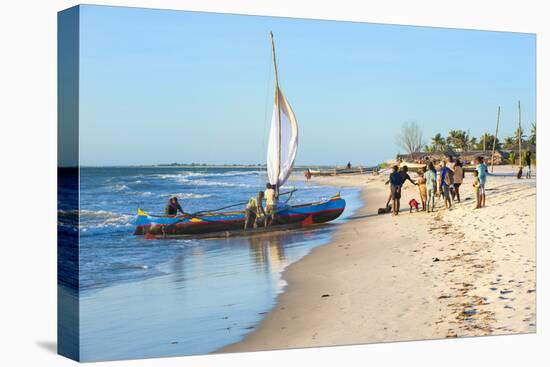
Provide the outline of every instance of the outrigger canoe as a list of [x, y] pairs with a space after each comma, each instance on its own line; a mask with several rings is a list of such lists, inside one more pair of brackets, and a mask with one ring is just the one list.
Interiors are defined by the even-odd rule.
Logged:
[[[244, 211], [214, 213], [192, 216], [155, 216], [138, 209], [138, 216], [134, 235], [173, 236], [192, 235], [202, 235], [210, 233], [218, 233], [228, 231], [243, 230], [245, 218]], [[275, 229], [293, 224], [303, 223], [308, 225], [328, 222], [338, 218], [344, 210], [347, 203], [338, 195], [328, 200], [315, 203], [283, 207], [277, 211], [276, 219], [269, 228]]]

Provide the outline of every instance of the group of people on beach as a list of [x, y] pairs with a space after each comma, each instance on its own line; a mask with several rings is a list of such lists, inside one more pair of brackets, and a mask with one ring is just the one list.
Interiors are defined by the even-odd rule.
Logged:
[[[414, 185], [418, 186], [421, 202], [421, 210], [429, 213], [435, 211], [435, 201], [436, 197], [443, 198], [446, 208], [451, 208], [453, 201], [461, 202], [460, 189], [465, 175], [462, 162], [458, 159], [453, 160], [453, 157], [449, 156], [446, 160], [442, 161], [437, 165], [429, 160], [419, 173], [419, 177], [415, 182], [408, 173], [408, 168], [405, 164], [400, 168], [396, 165], [392, 167], [392, 171], [386, 184], [390, 184], [390, 193], [386, 205], [385, 212], [392, 211], [392, 215], [399, 215], [402, 188], [406, 181], [410, 181]], [[484, 162], [483, 157], [479, 156], [475, 161], [476, 164], [474, 172], [473, 190], [476, 198], [476, 209], [484, 207], [486, 195], [485, 190], [487, 175], [487, 166]], [[410, 211], [414, 210], [419, 211], [419, 204], [414, 198], [409, 203]]]

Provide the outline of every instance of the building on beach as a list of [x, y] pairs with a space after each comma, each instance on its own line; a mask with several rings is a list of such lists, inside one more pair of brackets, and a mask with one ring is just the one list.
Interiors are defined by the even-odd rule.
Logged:
[[[491, 164], [492, 151], [472, 150], [474, 151], [469, 151], [457, 152], [453, 151], [439, 152], [417, 152], [410, 154], [398, 154], [396, 158], [397, 161], [421, 164], [430, 161], [437, 163], [445, 160], [449, 157], [455, 159], [459, 159], [465, 164], [473, 164], [475, 158], [481, 156], [487, 164]], [[497, 165], [506, 164], [510, 153], [502, 150], [496, 150], [494, 156], [494, 164]]]

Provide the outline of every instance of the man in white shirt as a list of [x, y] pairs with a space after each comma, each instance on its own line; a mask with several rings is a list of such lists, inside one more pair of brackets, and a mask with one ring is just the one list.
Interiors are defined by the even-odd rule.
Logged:
[[266, 226], [270, 225], [275, 218], [275, 213], [277, 206], [277, 201], [276, 192], [273, 187], [270, 183], [266, 183], [266, 189], [264, 193], [264, 196], [266, 200], [266, 215], [267, 213], [266, 222]]

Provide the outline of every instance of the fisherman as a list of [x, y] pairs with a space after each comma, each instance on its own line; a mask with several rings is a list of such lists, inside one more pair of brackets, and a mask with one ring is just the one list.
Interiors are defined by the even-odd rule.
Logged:
[[265, 218], [266, 216], [264, 209], [262, 205], [262, 201], [264, 197], [264, 192], [260, 191], [257, 196], [251, 197], [248, 202], [245, 211], [245, 221], [244, 228], [245, 230], [249, 228], [249, 223], [252, 222], [253, 228], [257, 228], [257, 222], [259, 218], [264, 218], [264, 227], [266, 224]]
[[187, 213], [184, 213], [181, 206], [178, 201], [177, 197], [173, 197], [171, 198], [170, 198], [168, 203], [166, 207], [165, 208], [165, 215], [170, 216], [175, 216], [180, 212], [184, 215]]
[[272, 186], [269, 182], [266, 185], [266, 189], [264, 193], [265, 198], [266, 202], [266, 212], [267, 214], [265, 224], [266, 227], [270, 225], [274, 221], [275, 217], [275, 212], [277, 208], [277, 194], [273, 184]]

